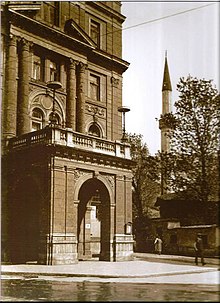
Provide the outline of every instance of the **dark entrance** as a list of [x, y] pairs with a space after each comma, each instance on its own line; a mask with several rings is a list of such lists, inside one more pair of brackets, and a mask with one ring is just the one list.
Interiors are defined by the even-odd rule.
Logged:
[[77, 233], [78, 243], [78, 256], [79, 260], [85, 260], [97, 257], [102, 260], [110, 261], [110, 201], [109, 194], [104, 184], [99, 180], [94, 178], [86, 181], [82, 186], [79, 192], [78, 222], [78, 229]]
[[10, 259], [13, 264], [17, 263], [36, 262], [38, 259], [39, 237], [39, 193], [36, 186], [33, 181], [29, 178], [25, 178], [17, 184], [15, 190], [13, 190], [11, 194], [11, 198], [9, 208], [10, 220], [9, 239], [9, 243]]

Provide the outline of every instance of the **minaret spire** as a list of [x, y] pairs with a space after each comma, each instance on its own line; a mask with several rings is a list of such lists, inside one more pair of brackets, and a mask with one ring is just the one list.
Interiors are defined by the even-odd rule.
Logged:
[[167, 49], [165, 52], [165, 59], [164, 74], [163, 78], [162, 91], [167, 90], [172, 91], [172, 88], [170, 78], [168, 65], [167, 56]]
[[[161, 115], [163, 119], [164, 114], [165, 115], [171, 113], [171, 100], [172, 90], [169, 71], [167, 57], [167, 50], [165, 53], [165, 60], [163, 77], [162, 94], [162, 113]], [[167, 135], [170, 129], [169, 125], [167, 125], [162, 121], [164, 120], [160, 118], [160, 122], [159, 127], [161, 131], [161, 152], [169, 152], [170, 148], [170, 145], [169, 138]]]
[[[164, 70], [162, 88], [162, 112], [161, 117], [159, 121], [159, 127], [161, 131], [161, 152], [168, 153], [170, 152], [170, 139], [168, 135], [171, 129], [170, 125], [169, 125], [164, 121], [163, 117], [168, 114], [171, 113], [171, 102], [172, 88], [170, 78], [167, 56], [167, 51], [165, 51], [165, 59]], [[161, 194], [163, 194], [167, 192], [166, 180], [166, 176], [162, 174], [161, 187]]]

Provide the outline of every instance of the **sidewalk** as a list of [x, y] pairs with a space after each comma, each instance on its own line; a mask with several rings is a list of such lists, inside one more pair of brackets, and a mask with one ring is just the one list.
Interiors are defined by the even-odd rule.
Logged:
[[[138, 253], [134, 253], [134, 261], [108, 262], [95, 260], [89, 261], [80, 261], [76, 264], [64, 265], [44, 265], [30, 264], [8, 265], [1, 265], [1, 275], [21, 275], [36, 276], [40, 275], [47, 276], [83, 277], [110, 278], [142, 278], [164, 276], [179, 275], [193, 273], [215, 272], [219, 270], [219, 266], [218, 259], [211, 262], [216, 262], [217, 264], [211, 266], [210, 263], [203, 266], [196, 266], [193, 262], [194, 258], [179, 256], [173, 256]], [[179, 261], [174, 264], [170, 261]], [[183, 264], [186, 262], [191, 264]]]
[[[161, 255], [150, 253], [136, 253], [135, 251], [134, 256], [134, 257], [142, 260], [153, 261], [159, 261], [163, 262], [164, 261], [175, 262], [179, 263], [180, 261], [183, 265], [183, 263], [189, 263], [193, 265], [195, 264], [195, 257], [184, 256], [174, 255], [169, 255], [161, 254]], [[207, 266], [212, 265], [220, 266], [220, 259], [216, 257], [215, 258], [205, 257], [205, 262]]]

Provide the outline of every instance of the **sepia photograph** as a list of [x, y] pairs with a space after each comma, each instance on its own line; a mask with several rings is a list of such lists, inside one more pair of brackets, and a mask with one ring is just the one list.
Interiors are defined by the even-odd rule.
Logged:
[[220, 186], [220, 5], [219, 1], [129, 1], [1, 1], [1, 174], [1, 302], [90, 302], [220, 302], [220, 297], [220, 233], [219, 220]]

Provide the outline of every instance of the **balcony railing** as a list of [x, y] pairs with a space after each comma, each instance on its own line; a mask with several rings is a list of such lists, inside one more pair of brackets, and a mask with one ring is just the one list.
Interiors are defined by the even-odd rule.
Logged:
[[127, 143], [119, 141], [112, 141], [99, 138], [72, 131], [71, 129], [65, 129], [58, 126], [52, 127], [47, 127], [38, 131], [32, 132], [16, 137], [10, 139], [8, 145], [9, 150], [16, 150], [26, 148], [32, 146], [41, 144], [46, 145], [60, 145], [94, 152], [129, 159], [131, 159], [130, 152], [130, 145]]

